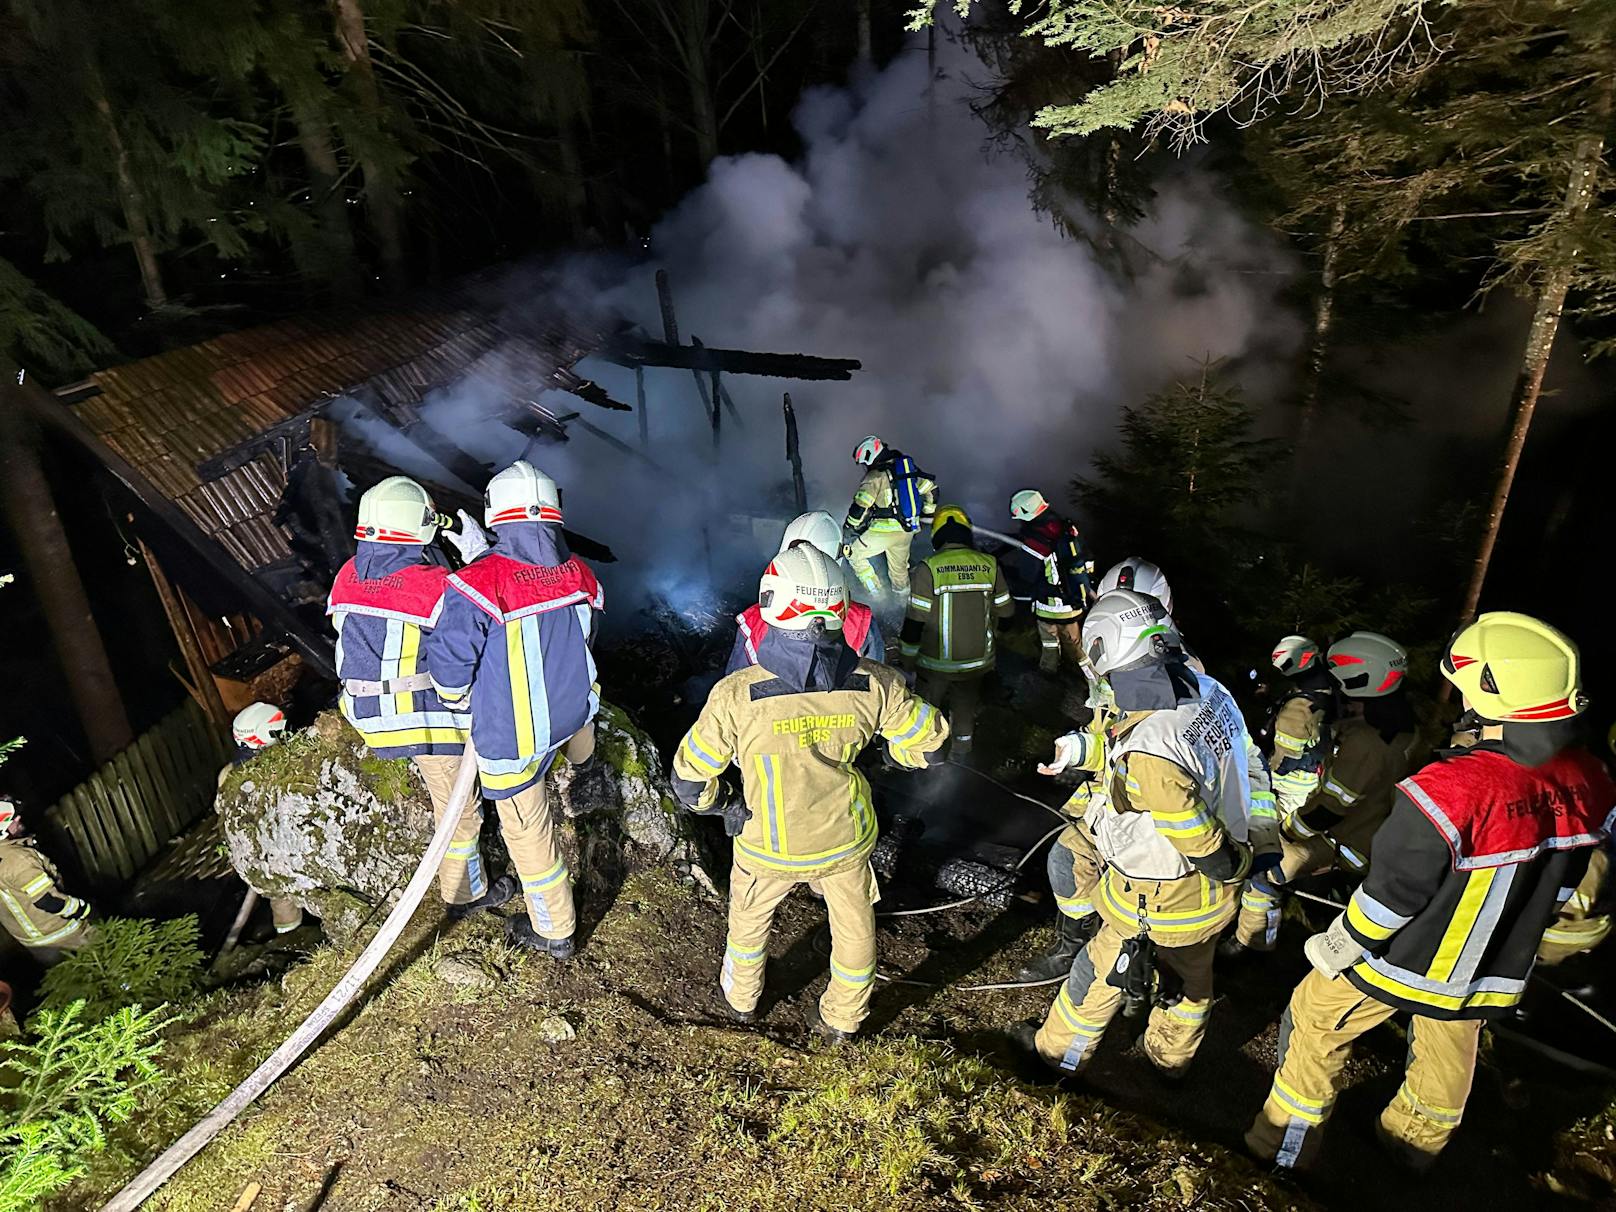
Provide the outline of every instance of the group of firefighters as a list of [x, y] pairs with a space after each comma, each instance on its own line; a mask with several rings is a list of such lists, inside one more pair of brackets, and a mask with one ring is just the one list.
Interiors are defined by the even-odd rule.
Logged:
[[[1486, 613], [1452, 639], [1440, 667], [1464, 702], [1452, 745], [1423, 763], [1405, 690], [1407, 652], [1387, 636], [1360, 630], [1323, 649], [1301, 635], [1285, 637], [1272, 655], [1290, 689], [1270, 719], [1271, 753], [1261, 751], [1233, 698], [1183, 640], [1163, 571], [1134, 557], [1098, 577], [1077, 527], [1031, 488], [1010, 498], [1015, 536], [978, 529], [913, 459], [870, 436], [854, 452], [865, 473], [843, 522], [821, 511], [792, 521], [738, 625], [729, 664], [673, 756], [672, 788], [688, 810], [720, 819], [732, 843], [727, 940], [718, 981], [724, 1007], [741, 1023], [758, 1016], [774, 909], [801, 883], [824, 899], [832, 937], [828, 984], [808, 1022], [835, 1043], [859, 1032], [876, 978], [876, 810], [859, 754], [879, 739], [887, 766], [920, 771], [969, 750], [983, 680], [995, 665], [998, 624], [1029, 600], [1047, 673], [1071, 664], [1089, 685], [1089, 722], [1061, 738], [1039, 773], [1076, 782], [1047, 865], [1057, 922], [1054, 944], [1020, 979], [1062, 983], [1045, 1018], [1011, 1035], [1059, 1076], [1081, 1074], [1122, 1006], [1150, 1007], [1143, 1054], [1168, 1079], [1182, 1078], [1208, 1029], [1215, 961], [1274, 948], [1285, 899], [1297, 881], [1335, 868], [1361, 880], [1342, 913], [1304, 946], [1310, 965], [1281, 1021], [1278, 1072], [1246, 1139], [1256, 1156], [1286, 1169], [1310, 1163], [1355, 1038], [1400, 1011], [1411, 1015], [1406, 1079], [1378, 1122], [1382, 1139], [1408, 1164], [1429, 1165], [1457, 1127], [1471, 1085], [1481, 1022], [1513, 1012], [1540, 950], [1550, 960], [1592, 945], [1610, 928], [1600, 901], [1616, 782], [1575, 736], [1585, 700], [1576, 645], [1549, 625], [1520, 613]], [[486, 485], [482, 527], [462, 511], [458, 533], [419, 483], [394, 475], [360, 498], [355, 551], [329, 591], [342, 712], [378, 757], [411, 759], [441, 819], [461, 760], [475, 759], [482, 794], [461, 817], [438, 879], [453, 919], [523, 899], [506, 926], [511, 942], [562, 961], [573, 955], [576, 909], [544, 778], [558, 759], [584, 769], [593, 759], [598, 690], [592, 648], [604, 594], [593, 572], [567, 549], [559, 487], [527, 461], [514, 462]], [[19, 834], [14, 804], [0, 799], [0, 919], [42, 958], [84, 941], [87, 906], [58, 890], [55, 870]], [[481, 798], [494, 802], [514, 873], [488, 871], [480, 852]], [[237, 740], [251, 750], [273, 742], [285, 716], [257, 704], [238, 719]], [[879, 616], [886, 606], [903, 608], [896, 653], [885, 643]], [[982, 533], [1017, 555], [1018, 576], [976, 545]], [[876, 608], [852, 600], [841, 566], [844, 557]], [[458, 572], [429, 549], [441, 532], [458, 551]], [[927, 529], [933, 553], [911, 566], [912, 538]]]

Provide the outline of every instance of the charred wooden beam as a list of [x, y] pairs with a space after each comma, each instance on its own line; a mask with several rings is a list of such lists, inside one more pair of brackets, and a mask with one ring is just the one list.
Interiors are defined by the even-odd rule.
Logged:
[[676, 345], [655, 341], [633, 334], [619, 334], [596, 355], [625, 367], [665, 367], [679, 369], [797, 379], [807, 381], [848, 380], [863, 366], [859, 360], [829, 358], [800, 354], [786, 354]]
[[790, 394], [784, 392], [783, 407], [786, 443], [786, 457], [792, 469], [794, 497], [798, 514], [806, 513], [806, 496], [805, 479], [802, 464], [797, 420]]
[[609, 395], [599, 384], [563, 369], [556, 372], [557, 385], [562, 389], [598, 407], [613, 411], [633, 411], [632, 406], [619, 402]]
[[284, 421], [275, 424], [239, 445], [195, 464], [197, 476], [204, 482], [220, 478], [245, 465], [264, 453], [274, 454], [284, 465], [287, 450], [299, 448], [309, 440], [311, 423], [319, 409], [325, 404], [324, 400], [320, 404]]

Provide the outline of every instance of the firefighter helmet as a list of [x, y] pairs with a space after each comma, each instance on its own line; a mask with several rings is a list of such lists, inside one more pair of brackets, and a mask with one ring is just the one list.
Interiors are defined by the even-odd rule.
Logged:
[[252, 703], [237, 714], [232, 723], [232, 735], [237, 744], [252, 750], [262, 750], [276, 743], [286, 728], [286, 719], [283, 711], [272, 704], [260, 701]]
[[420, 484], [405, 476], [391, 476], [374, 485], [360, 496], [355, 539], [375, 542], [424, 545], [433, 541], [440, 527], [449, 521], [438, 514], [432, 498]]
[[1274, 668], [1286, 676], [1293, 676], [1313, 667], [1320, 656], [1320, 648], [1308, 637], [1297, 634], [1284, 636], [1278, 643], [1271, 654], [1271, 662]]
[[949, 504], [940, 506], [936, 509], [933, 519], [931, 532], [934, 539], [945, 525], [954, 524], [962, 526], [969, 530], [972, 524], [968, 514], [961, 506]]
[[1108, 570], [1101, 579], [1096, 593], [1100, 595], [1119, 589], [1150, 595], [1160, 601], [1168, 613], [1172, 614], [1173, 604], [1172, 591], [1165, 575], [1158, 566], [1139, 557], [1129, 557]]
[[1081, 638], [1085, 656], [1096, 673], [1103, 677], [1122, 669], [1164, 658], [1175, 643], [1177, 636], [1163, 603], [1153, 595], [1125, 589], [1115, 589], [1098, 597], [1084, 617], [1081, 627]]
[[763, 619], [769, 626], [790, 631], [806, 631], [814, 621], [820, 621], [828, 631], [842, 629], [848, 600], [845, 582], [837, 562], [809, 543], [799, 543], [775, 556], [761, 577], [758, 600]]
[[1049, 508], [1048, 502], [1041, 492], [1034, 489], [1025, 489], [1015, 493], [1010, 500], [1010, 513], [1013, 518], [1020, 521], [1030, 521], [1038, 517]]
[[1327, 654], [1331, 672], [1347, 696], [1354, 698], [1378, 698], [1391, 694], [1400, 687], [1407, 672], [1408, 655], [1406, 649], [1385, 635], [1370, 631], [1355, 631], [1332, 645]]
[[779, 549], [782, 553], [798, 542], [805, 542], [822, 552], [834, 560], [840, 558], [842, 543], [842, 531], [840, 526], [828, 511], [819, 510], [804, 513], [787, 525]]
[[861, 465], [866, 466], [873, 465], [886, 448], [884, 442], [877, 435], [868, 435], [856, 447], [853, 455], [854, 461]]
[[0, 795], [0, 837], [3, 837], [20, 814], [21, 806], [17, 800], [8, 795]]
[[496, 474], [486, 487], [484, 501], [484, 523], [489, 526], [522, 521], [535, 521], [559, 523], [563, 520], [560, 491], [554, 481], [525, 460], [518, 460]]
[[1514, 612], [1487, 612], [1456, 635], [1441, 663], [1442, 674], [1462, 692], [1472, 709], [1485, 720], [1500, 723], [1548, 722], [1570, 718], [1584, 711], [1589, 703], [1581, 688], [1580, 654], [1575, 644], [1557, 629], [1530, 616]]

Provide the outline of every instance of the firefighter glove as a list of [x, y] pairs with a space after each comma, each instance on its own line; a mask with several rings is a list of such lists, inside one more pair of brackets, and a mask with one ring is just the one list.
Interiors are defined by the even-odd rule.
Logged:
[[1304, 945], [1304, 953], [1312, 966], [1331, 980], [1366, 956], [1361, 944], [1353, 938], [1347, 928], [1344, 913], [1337, 916], [1328, 929], [1309, 938]]
[[463, 563], [467, 565], [490, 549], [490, 544], [483, 528], [462, 509], [456, 512], [461, 524], [459, 532], [449, 531], [444, 532], [444, 539], [457, 550]]

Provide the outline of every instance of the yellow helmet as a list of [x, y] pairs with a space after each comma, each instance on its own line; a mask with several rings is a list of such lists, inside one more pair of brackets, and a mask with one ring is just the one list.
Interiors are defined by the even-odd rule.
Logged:
[[933, 518], [932, 529], [932, 534], [934, 538], [942, 527], [951, 522], [959, 524], [969, 529], [971, 525], [971, 520], [963, 508], [957, 505], [948, 504], [938, 507]]
[[1568, 719], [1584, 711], [1589, 703], [1580, 686], [1580, 656], [1576, 645], [1557, 629], [1530, 616], [1514, 612], [1484, 613], [1455, 637], [1441, 663], [1442, 674], [1463, 693], [1476, 713], [1488, 721], [1526, 723]]

